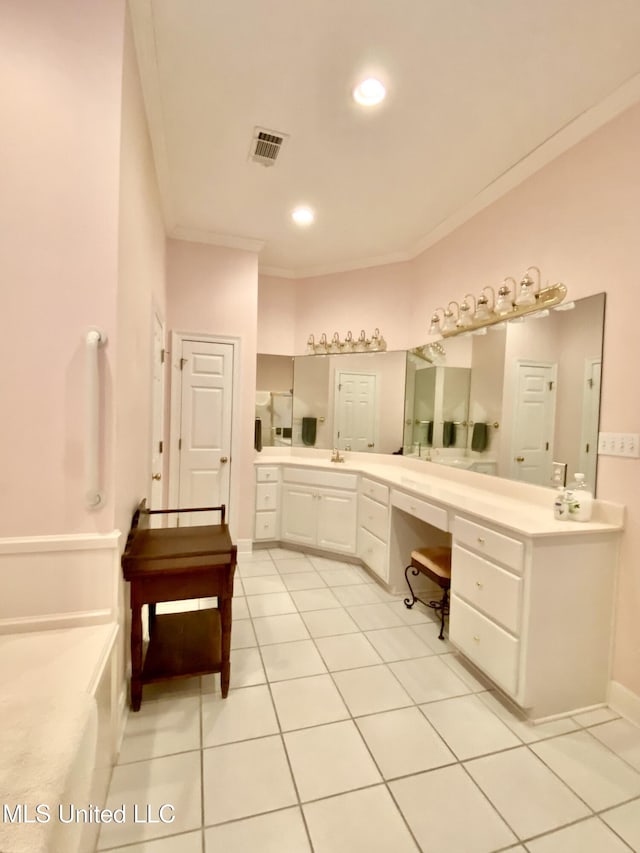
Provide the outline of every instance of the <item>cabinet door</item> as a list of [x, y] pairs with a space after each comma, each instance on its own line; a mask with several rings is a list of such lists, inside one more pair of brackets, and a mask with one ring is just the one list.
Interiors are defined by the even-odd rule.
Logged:
[[317, 546], [353, 555], [356, 551], [357, 494], [324, 489], [319, 489], [317, 504]]
[[283, 484], [282, 489], [282, 509], [281, 538], [303, 544], [312, 545], [316, 544], [316, 517], [318, 501], [315, 497], [317, 490], [301, 486]]

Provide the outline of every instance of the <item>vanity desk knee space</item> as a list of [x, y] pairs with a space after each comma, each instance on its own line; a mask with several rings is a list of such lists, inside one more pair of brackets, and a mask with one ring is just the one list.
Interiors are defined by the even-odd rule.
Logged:
[[[452, 547], [449, 641], [533, 721], [605, 704], [608, 688], [616, 571], [624, 508], [596, 500], [593, 520], [584, 524], [553, 519], [553, 493], [548, 489], [397, 457], [377, 457], [371, 454], [348, 454], [345, 465], [331, 464], [328, 451], [286, 451], [257, 458], [256, 543], [279, 543], [339, 556], [343, 560], [361, 562], [391, 592], [407, 594], [404, 571], [413, 549], [445, 545]], [[271, 482], [269, 509], [265, 508], [260, 485]]]

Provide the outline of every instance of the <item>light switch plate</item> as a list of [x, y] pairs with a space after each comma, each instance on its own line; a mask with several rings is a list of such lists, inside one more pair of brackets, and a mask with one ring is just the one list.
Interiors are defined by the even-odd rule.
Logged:
[[635, 433], [612, 433], [600, 432], [598, 440], [598, 455], [620, 456], [634, 458], [640, 457], [640, 435]]

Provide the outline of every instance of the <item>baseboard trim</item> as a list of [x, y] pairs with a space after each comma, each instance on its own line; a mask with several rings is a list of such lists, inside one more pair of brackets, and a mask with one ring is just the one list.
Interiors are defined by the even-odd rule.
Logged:
[[248, 554], [252, 552], [253, 544], [252, 539], [238, 539], [236, 545], [237, 543], [237, 554]]
[[94, 533], [90, 534], [69, 534], [45, 536], [17, 537], [9, 537], [0, 539], [0, 554], [49, 552], [58, 551], [109, 549], [116, 547], [121, 534], [118, 529], [105, 534]]
[[612, 681], [609, 683], [608, 696], [608, 705], [615, 711], [636, 725], [640, 727], [640, 696], [636, 694], [628, 688], [618, 682]]

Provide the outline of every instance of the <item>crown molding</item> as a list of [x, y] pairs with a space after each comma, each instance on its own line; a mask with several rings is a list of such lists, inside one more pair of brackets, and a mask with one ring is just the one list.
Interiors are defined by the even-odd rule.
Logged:
[[200, 229], [177, 225], [172, 228], [168, 235], [171, 238], [183, 240], [189, 242], [195, 242], [258, 253], [262, 250], [265, 244], [264, 240], [239, 235], [221, 234]]

